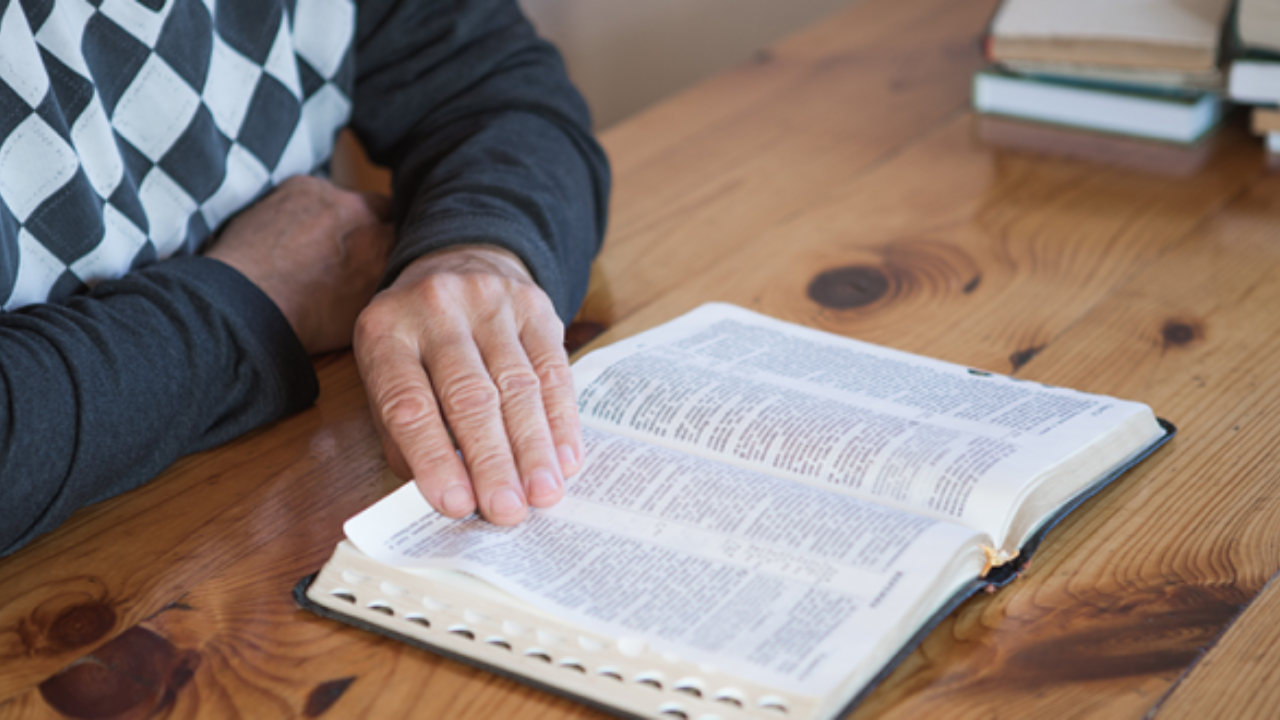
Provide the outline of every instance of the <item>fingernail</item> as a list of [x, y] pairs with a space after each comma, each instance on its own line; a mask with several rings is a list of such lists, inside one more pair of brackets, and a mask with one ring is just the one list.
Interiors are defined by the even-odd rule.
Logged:
[[473, 509], [471, 498], [471, 494], [462, 486], [454, 486], [446, 491], [442, 499], [446, 514], [453, 516], [457, 516], [470, 513]]
[[554, 476], [549, 472], [545, 470], [537, 470], [529, 477], [529, 494], [531, 498], [541, 499], [549, 499], [555, 495], [559, 489], [559, 484]]
[[504, 489], [495, 493], [491, 499], [491, 511], [496, 515], [511, 515], [519, 513], [524, 508], [524, 503], [514, 491], [510, 489]]
[[565, 444], [557, 447], [557, 453], [562, 470], [575, 466], [578, 462], [576, 453], [572, 446]]

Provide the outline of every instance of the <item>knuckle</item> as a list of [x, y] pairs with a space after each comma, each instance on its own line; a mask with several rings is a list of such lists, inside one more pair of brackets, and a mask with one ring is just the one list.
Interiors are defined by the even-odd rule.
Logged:
[[560, 356], [553, 356], [536, 360], [536, 371], [541, 380], [541, 386], [546, 391], [554, 393], [564, 391], [572, 391], [574, 386], [572, 372], [564, 358]]
[[453, 276], [454, 282], [458, 284], [460, 291], [468, 296], [476, 303], [478, 307], [486, 309], [491, 314], [511, 302], [513, 297], [510, 282], [507, 278], [485, 272], [470, 272]]
[[509, 440], [512, 447], [520, 458], [535, 465], [542, 464], [551, 457], [549, 428], [542, 422], [521, 424], [513, 424], [509, 432]]
[[411, 430], [418, 428], [433, 418], [434, 400], [424, 393], [412, 388], [398, 387], [388, 391], [386, 396], [379, 401], [380, 413], [384, 422], [392, 432]]
[[531, 291], [530, 286], [504, 279], [504, 287], [501, 292], [505, 297], [505, 301], [513, 307], [525, 323], [536, 325], [540, 324], [538, 318], [542, 315], [538, 300], [538, 296], [541, 292], [535, 285]]
[[548, 303], [548, 298], [539, 286], [534, 283], [526, 281], [516, 282], [513, 281], [511, 291], [514, 295], [531, 309], [542, 310]]
[[414, 301], [424, 312], [433, 316], [449, 317], [453, 314], [445, 311], [457, 305], [454, 299], [457, 295], [452, 278], [445, 275], [438, 274], [423, 278], [415, 283], [412, 289], [412, 296]]
[[362, 216], [367, 214], [367, 207], [363, 197], [358, 193], [329, 184], [327, 198], [335, 214], [340, 215], [344, 212], [356, 216]]
[[478, 472], [490, 478], [507, 470], [510, 465], [510, 457], [506, 449], [497, 444], [487, 443], [471, 451], [469, 458], [471, 467]]
[[507, 278], [499, 275], [488, 273], [478, 273], [473, 276], [481, 289], [487, 296], [503, 296], [518, 292], [517, 290], [513, 289], [511, 281]]
[[447, 482], [447, 473], [439, 469], [448, 467], [457, 460], [454, 448], [451, 443], [444, 443], [429, 442], [407, 449], [408, 453], [418, 467], [429, 466], [437, 469], [435, 473], [428, 473], [424, 479], [430, 481], [438, 479]]
[[560, 351], [559, 357], [567, 364], [567, 357], [564, 352], [565, 332], [565, 327], [554, 314], [553, 310], [551, 319], [552, 320], [541, 327], [551, 341]]
[[277, 191], [287, 203], [297, 210], [322, 216], [332, 212], [332, 208], [324, 200], [329, 185], [326, 181], [307, 175], [296, 175], [287, 179], [277, 187]]
[[471, 472], [476, 483], [480, 486], [488, 488], [495, 488], [502, 485], [515, 484], [518, 476], [508, 447], [504, 445], [493, 445], [479, 448], [474, 448], [468, 457], [468, 467]]
[[531, 281], [525, 281], [516, 284], [513, 293], [518, 299], [526, 310], [533, 317], [540, 320], [545, 320], [560, 326], [559, 319], [556, 315], [550, 298], [540, 286]]
[[342, 208], [336, 203], [326, 198], [324, 199], [317, 197], [315, 203], [311, 209], [318, 224], [323, 227], [332, 227], [340, 224], [343, 216]]
[[376, 339], [386, 337], [396, 332], [397, 320], [396, 314], [384, 308], [383, 304], [375, 301], [366, 306], [359, 314], [356, 319], [353, 336], [353, 344], [358, 349], [373, 344]]
[[521, 305], [529, 330], [537, 333], [558, 345], [562, 344], [565, 331], [565, 326], [556, 313], [554, 307], [544, 293], [540, 289], [535, 288], [532, 295], [538, 299], [525, 302]]
[[449, 417], [468, 417], [493, 411], [499, 407], [499, 391], [487, 377], [468, 375], [444, 384], [440, 391], [441, 401]]
[[562, 425], [576, 425], [578, 421], [578, 408], [575, 394], [571, 390], [555, 395], [551, 395], [544, 401], [545, 411], [548, 421], [552, 426], [554, 430], [560, 430]]
[[504, 399], [514, 396], [528, 395], [541, 388], [541, 382], [537, 374], [526, 365], [501, 369], [495, 373], [494, 379], [500, 395]]

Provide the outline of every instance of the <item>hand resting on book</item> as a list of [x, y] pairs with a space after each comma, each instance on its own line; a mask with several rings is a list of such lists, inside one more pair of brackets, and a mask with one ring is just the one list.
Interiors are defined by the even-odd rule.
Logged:
[[[551, 303], [515, 255], [492, 246], [458, 246], [426, 255], [410, 264], [390, 287], [374, 295], [392, 243], [393, 227], [385, 222], [387, 199], [345, 191], [317, 178], [301, 177], [288, 180], [258, 206], [239, 216], [207, 254], [240, 270], [278, 305], [308, 351], [314, 354], [353, 345], [389, 463], [397, 475], [416, 478], [425, 499], [448, 517], [463, 517], [479, 509], [492, 523], [513, 525], [526, 517], [528, 506], [549, 507], [562, 498], [564, 478], [578, 471], [582, 442], [569, 366], [563, 347], [563, 327]], [[461, 449], [462, 459], [455, 451], [450, 430]]]
[[[549, 299], [514, 255], [495, 247], [464, 246], [428, 254], [408, 266], [391, 286], [374, 298], [356, 325], [354, 349], [388, 461], [398, 476], [415, 478], [421, 492], [434, 508], [455, 519], [479, 509], [486, 519], [501, 526], [515, 524], [526, 518], [529, 506], [550, 507], [563, 497], [564, 478], [577, 472], [584, 452], [571, 374], [563, 344], [563, 327]], [[461, 456], [455, 450], [449, 431], [455, 437]]]

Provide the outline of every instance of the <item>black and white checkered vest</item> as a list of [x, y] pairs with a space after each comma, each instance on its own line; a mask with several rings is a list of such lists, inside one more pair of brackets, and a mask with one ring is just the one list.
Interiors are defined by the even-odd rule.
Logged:
[[194, 252], [227, 218], [289, 176], [310, 172], [330, 159], [336, 131], [349, 120], [355, 11], [352, 0], [0, 0], [0, 300], [6, 310], [37, 302], [56, 301], [101, 281], [170, 255]]

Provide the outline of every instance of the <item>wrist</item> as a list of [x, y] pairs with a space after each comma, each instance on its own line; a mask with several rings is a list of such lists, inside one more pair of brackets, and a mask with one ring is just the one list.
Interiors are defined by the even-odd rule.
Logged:
[[303, 315], [287, 293], [271, 281], [270, 277], [263, 273], [255, 271], [251, 263], [247, 263], [233, 252], [220, 251], [217, 245], [205, 254], [206, 258], [214, 260], [235, 271], [256, 288], [274, 305], [287, 322], [296, 337], [305, 342], [307, 329], [303, 326], [302, 319]]
[[521, 259], [514, 253], [497, 245], [481, 244], [469, 244], [452, 246], [427, 253], [408, 263], [392, 284], [408, 283], [436, 273], [449, 272], [468, 274], [473, 273], [487, 273], [500, 275], [510, 279], [533, 283], [533, 276]]

